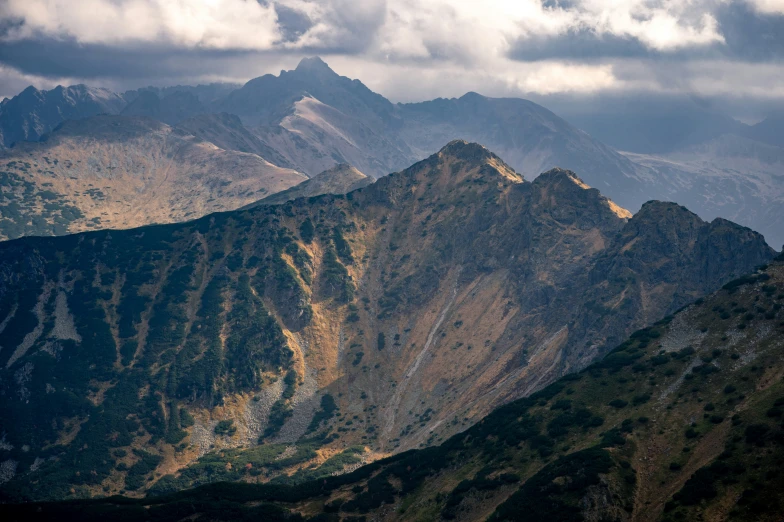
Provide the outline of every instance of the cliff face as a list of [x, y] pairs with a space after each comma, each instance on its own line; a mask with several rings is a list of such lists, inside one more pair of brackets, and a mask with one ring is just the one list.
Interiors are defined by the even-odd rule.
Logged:
[[217, 455], [267, 455], [236, 478], [265, 480], [284, 470], [327, 461], [359, 462], [346, 448], [366, 447], [363, 460], [435, 443], [467, 427], [497, 406], [530, 393], [607, 353], [632, 331], [709, 292], [775, 255], [758, 234], [724, 221], [707, 223], [674, 204], [651, 203], [633, 217], [567, 171], [551, 170], [529, 183], [484, 147], [457, 141], [420, 163], [345, 196], [325, 196], [211, 216], [190, 223], [44, 239], [29, 238], [0, 244], [0, 310], [3, 418], [16, 420], [6, 429], [8, 445], [29, 448], [12, 459], [57, 457], [32, 475], [20, 468], [10, 486], [17, 495], [64, 496], [145, 488], [156, 481], [155, 468], [180, 487], [241, 473], [224, 462], [215, 468]]

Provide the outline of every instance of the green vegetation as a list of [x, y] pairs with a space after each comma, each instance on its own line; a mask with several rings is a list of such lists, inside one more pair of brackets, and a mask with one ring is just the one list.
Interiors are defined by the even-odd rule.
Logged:
[[5, 165], [6, 171], [0, 170], [0, 239], [14, 239], [24, 236], [46, 236], [67, 234], [71, 223], [85, 218], [84, 214], [76, 207], [64, 201], [64, 196], [45, 188], [40, 188], [34, 183], [25, 179], [24, 173], [29, 169], [22, 163], [12, 161]]
[[223, 420], [218, 422], [214, 429], [214, 433], [217, 435], [224, 435], [230, 437], [236, 433], [237, 429], [233, 420]]

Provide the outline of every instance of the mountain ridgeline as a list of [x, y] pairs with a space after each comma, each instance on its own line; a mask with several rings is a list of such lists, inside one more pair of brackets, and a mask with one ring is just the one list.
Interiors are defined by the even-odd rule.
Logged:
[[[757, 134], [743, 131], [746, 126], [729, 118], [707, 118], [686, 110], [676, 120], [658, 119], [665, 110], [650, 110], [643, 119], [628, 117], [639, 112], [623, 111], [627, 125], [631, 120], [635, 129], [614, 125], [618, 118], [608, 120], [609, 133], [634, 139], [636, 130], [677, 137], [664, 149], [642, 149], [659, 155], [621, 154], [540, 105], [524, 99], [487, 97], [471, 92], [457, 98], [408, 103], [393, 103], [355, 79], [340, 76], [319, 58], [304, 58], [295, 69], [252, 79], [242, 86], [226, 84], [141, 89], [118, 94], [82, 86], [42, 91], [31, 88], [0, 105], [0, 136], [7, 146], [45, 138], [65, 119], [85, 118], [87, 128], [101, 112], [116, 115], [115, 123], [150, 118], [223, 149], [251, 154], [281, 169], [293, 169], [309, 178], [340, 164], [348, 164], [372, 178], [379, 178], [424, 159], [455, 138], [481, 143], [503, 157], [512, 168], [530, 179], [556, 166], [578, 172], [583, 180], [634, 213], [648, 200], [676, 201], [708, 220], [722, 216], [762, 232], [776, 248], [784, 241], [784, 186], [780, 174], [781, 142], [764, 139], [775, 135], [776, 120], [765, 121]], [[39, 226], [37, 191], [64, 182], [59, 173], [51, 174], [44, 159], [13, 153], [16, 146], [8, 151], [11, 161], [32, 163], [25, 181], [34, 185], [33, 194], [14, 192], [29, 208], [20, 214], [16, 207], [0, 208], [0, 218], [12, 217], [13, 223], [0, 220], [0, 236], [63, 234], [64, 227]], [[92, 177], [70, 172], [65, 180], [80, 193], [100, 185]], [[215, 184], [234, 181], [232, 167], [224, 162], [211, 170]], [[112, 219], [113, 209], [102, 209], [92, 229], [125, 226]], [[91, 207], [72, 200], [72, 193], [63, 193], [52, 204], [68, 204], [86, 216]], [[238, 207], [232, 195], [211, 194], [226, 211]], [[103, 152], [109, 163], [124, 164], [120, 148]], [[205, 215], [204, 208], [188, 208], [189, 219]], [[166, 175], [166, 163], [151, 166], [162, 179]], [[708, 132], [689, 133], [688, 119]], [[71, 232], [84, 230], [83, 222], [64, 229]], [[269, 185], [259, 199], [269, 195], [277, 188]], [[94, 161], [85, 149], [79, 160]], [[16, 227], [14, 235], [3, 231], [8, 225]], [[158, 218], [137, 225], [170, 221]], [[52, 216], [42, 209], [49, 223]], [[70, 155], [79, 156], [78, 147]]]
[[0, 461], [3, 499], [79, 498], [116, 493], [165, 492], [219, 480], [296, 482], [319, 476], [339, 474], [380, 457], [437, 444], [466, 429], [499, 406], [532, 393], [603, 356], [633, 332], [772, 259], [775, 254], [757, 233], [722, 219], [707, 223], [677, 204], [650, 201], [634, 217], [566, 170], [551, 170], [529, 182], [484, 147], [456, 140], [426, 160], [344, 196], [327, 195], [208, 216], [189, 223], [86, 233], [55, 238], [27, 238], [0, 243], [0, 419], [4, 419]]

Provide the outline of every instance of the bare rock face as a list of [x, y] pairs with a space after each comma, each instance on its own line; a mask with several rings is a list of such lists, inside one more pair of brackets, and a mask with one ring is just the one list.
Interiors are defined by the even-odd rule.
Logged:
[[[528, 181], [489, 150], [477, 144], [454, 141], [429, 158], [345, 195], [325, 195], [204, 217], [193, 222], [120, 231], [93, 232], [58, 238], [30, 238], [0, 244], [0, 324], [5, 325], [0, 342], [0, 419], [30, 419], [5, 425], [12, 447], [30, 446], [29, 453], [10, 452], [14, 461], [44, 455], [54, 441], [63, 441], [62, 462], [80, 462], [67, 477], [58, 463], [39, 469], [34, 491], [26, 486], [31, 477], [20, 472], [8, 485], [21, 495], [69, 496], [70, 486], [83, 495], [102, 487], [142, 490], [157, 481], [153, 469], [173, 475], [165, 482], [182, 487], [220, 478], [253, 480], [261, 475], [235, 475], [239, 456], [270, 476], [334, 457], [340, 462], [356, 462], [341, 452], [364, 446], [374, 457], [435, 444], [472, 425], [496, 407], [529, 394], [607, 354], [630, 334], [774, 257], [761, 235], [721, 219], [708, 224], [676, 204], [652, 202], [632, 216], [570, 171], [555, 169]], [[76, 335], [58, 340], [60, 350], [44, 350], [58, 305], [73, 316]], [[216, 453], [189, 446], [193, 430], [194, 417], [201, 441], [212, 440]], [[114, 465], [118, 448], [126, 451], [125, 468]], [[253, 446], [249, 433], [260, 435], [263, 446]], [[26, 353], [10, 361], [23, 342]]]

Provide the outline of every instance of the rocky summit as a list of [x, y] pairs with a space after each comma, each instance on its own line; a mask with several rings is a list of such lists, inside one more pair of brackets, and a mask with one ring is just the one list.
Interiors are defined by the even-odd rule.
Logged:
[[[615, 496], [615, 485], [585, 490], [565, 487], [585, 464], [585, 489], [596, 485], [595, 473], [617, 472], [622, 501], [611, 503], [618, 515], [661, 501], [659, 486], [651, 486], [649, 496], [628, 496], [631, 457], [611, 450], [589, 450], [593, 441], [577, 434], [603, 432], [610, 442], [629, 436], [623, 408], [638, 396], [663, 407], [690, 399], [688, 408], [678, 408], [707, 441], [713, 424], [689, 412], [711, 401], [724, 422], [767, 373], [768, 355], [744, 355], [747, 344], [721, 345], [723, 359], [692, 339], [663, 345], [664, 328], [637, 335], [624, 353], [613, 352], [629, 335], [770, 261], [776, 254], [758, 233], [719, 218], [709, 223], [674, 203], [649, 202], [633, 216], [567, 170], [554, 169], [530, 182], [481, 145], [455, 140], [427, 159], [345, 195], [324, 195], [207, 216], [191, 222], [48, 238], [25, 238], [0, 244], [0, 418], [4, 419], [0, 462], [4, 501], [79, 498], [92, 496], [160, 494], [221, 480], [276, 483], [275, 492], [291, 492], [283, 484], [342, 474], [379, 459], [380, 464], [322, 484], [351, 486], [354, 497], [341, 494], [347, 513], [371, 511], [402, 500], [395, 508], [430, 521], [442, 510], [456, 518], [465, 509], [488, 515], [504, 502], [538, 495], [517, 482], [537, 475], [571, 510]], [[782, 290], [769, 284], [749, 303], [744, 286], [716, 308], [700, 309], [705, 318], [727, 314], [742, 335], [773, 335], [779, 312], [772, 301]], [[697, 366], [731, 368], [734, 350], [755, 373], [737, 384], [730, 406], [712, 384], [694, 392], [678, 378]], [[515, 478], [505, 450], [497, 452], [498, 463], [486, 468], [478, 453], [491, 446], [513, 450], [521, 444], [530, 449]], [[687, 474], [718, 456], [689, 443], [691, 454], [667, 454]], [[652, 426], [631, 417], [631, 432], [687, 429], [667, 419], [665, 408]], [[686, 487], [654, 466], [646, 472], [646, 483]], [[711, 324], [698, 320], [685, 326], [687, 336], [718, 335]], [[457, 470], [423, 488], [435, 496], [407, 496], [443, 468]], [[449, 495], [459, 486], [494, 501], [464, 500]], [[554, 388], [547, 385], [587, 368], [580, 381]], [[445, 442], [450, 453], [405, 453]], [[621, 406], [581, 406], [588, 400], [623, 400]], [[529, 395], [530, 399], [509, 407], [476, 424], [498, 407]], [[691, 504], [678, 500], [670, 512], [688, 514]], [[633, 362], [608, 367], [613, 357]], [[672, 357], [690, 345], [689, 358]], [[322, 498], [301, 513], [321, 509]], [[732, 434], [758, 422], [750, 418]], [[458, 468], [468, 458], [477, 468]], [[291, 493], [287, 501], [312, 497]], [[636, 456], [631, 467], [643, 472]]]

